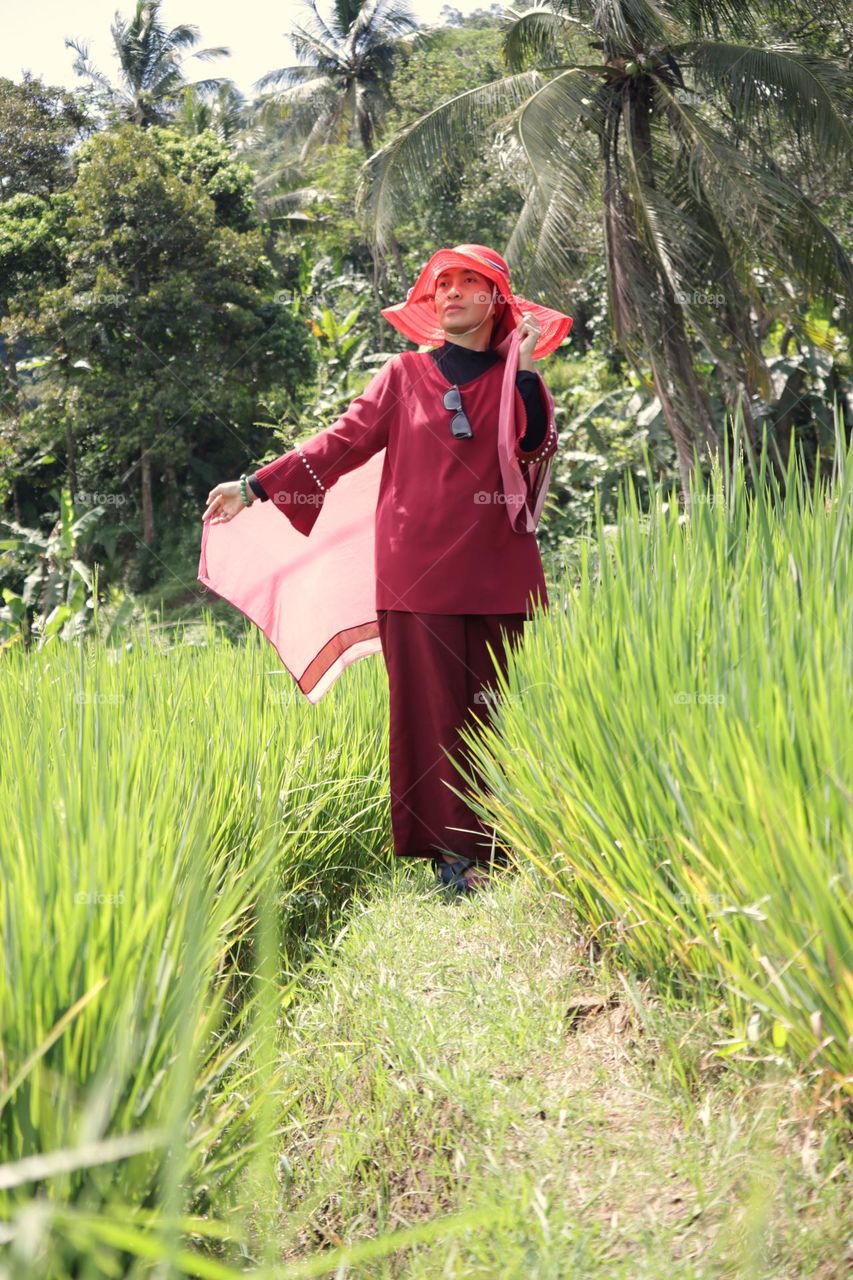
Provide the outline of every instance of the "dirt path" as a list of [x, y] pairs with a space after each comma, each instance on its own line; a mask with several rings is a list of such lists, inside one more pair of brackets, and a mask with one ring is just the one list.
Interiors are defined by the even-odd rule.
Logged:
[[[284, 1121], [279, 1225], [285, 1263], [427, 1222], [436, 1238], [338, 1273], [350, 1276], [597, 1278], [681, 1277], [832, 1278], [844, 1274], [844, 1190], [829, 1148], [790, 1117], [797, 1095], [786, 1088], [726, 1070], [710, 1052], [713, 1030], [700, 1015], [665, 1008], [625, 978], [591, 967], [559, 901], [517, 878], [473, 900], [425, 891], [426, 876], [404, 873], [395, 893], [387, 888], [362, 903], [317, 966], [311, 998], [301, 1003], [284, 1041], [288, 1085], [302, 1087], [301, 1101]], [[474, 1229], [448, 1231], [441, 1220], [478, 1207], [488, 1220]]]

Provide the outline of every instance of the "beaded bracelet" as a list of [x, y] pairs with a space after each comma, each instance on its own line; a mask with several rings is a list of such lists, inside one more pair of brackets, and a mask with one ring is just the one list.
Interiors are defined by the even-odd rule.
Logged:
[[249, 506], [251, 505], [251, 500], [248, 496], [247, 487], [247, 476], [245, 473], [240, 475], [240, 489], [241, 495], [244, 505]]

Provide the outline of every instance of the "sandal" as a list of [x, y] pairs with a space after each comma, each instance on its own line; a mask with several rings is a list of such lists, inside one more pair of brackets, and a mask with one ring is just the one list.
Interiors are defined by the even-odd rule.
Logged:
[[431, 858], [438, 885], [452, 887], [456, 892], [465, 893], [470, 893], [474, 891], [465, 879], [464, 873], [475, 861], [459, 855], [453, 862], [446, 862], [442, 856], [438, 855]]
[[[451, 887], [458, 893], [475, 894], [493, 879], [489, 873], [492, 865], [495, 869], [507, 868], [510, 864], [507, 855], [501, 850], [495, 850], [490, 863], [484, 860], [469, 859], [461, 855], [457, 856], [453, 862], [447, 862], [440, 855], [432, 857], [431, 861], [436, 875], [437, 885]], [[469, 883], [464, 874], [471, 867], [482, 869], [486, 877], [485, 882], [478, 884]]]

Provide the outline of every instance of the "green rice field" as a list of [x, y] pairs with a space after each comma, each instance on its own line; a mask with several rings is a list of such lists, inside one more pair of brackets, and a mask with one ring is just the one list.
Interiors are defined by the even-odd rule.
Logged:
[[[533, 1175], [517, 1199], [465, 1201], [466, 1167], [451, 1152], [489, 1148], [487, 1108], [472, 1128], [453, 1124], [443, 1174], [454, 1195], [427, 1192], [389, 1215], [390, 1188], [374, 1169], [369, 1216], [354, 1193], [357, 1167], [335, 1146], [322, 1192], [337, 1207], [332, 1234], [289, 1233], [288, 1186], [310, 1115], [346, 1107], [365, 1045], [384, 1043], [382, 983], [395, 987], [394, 954], [414, 985], [435, 933], [435, 894], [424, 866], [393, 867], [388, 820], [387, 687], [380, 658], [358, 663], [316, 708], [302, 699], [268, 643], [252, 628], [237, 645], [222, 637], [209, 615], [175, 633], [143, 628], [133, 638], [8, 647], [0, 661], [0, 718], [3, 728], [0, 846], [0, 1275], [5, 1280], [158, 1276], [453, 1276], [836, 1275], [845, 1208], [839, 1189], [853, 1086], [853, 729], [853, 452], [838, 445], [835, 465], [809, 484], [791, 463], [781, 480], [761, 460], [719, 468], [685, 513], [671, 497], [642, 512], [629, 485], [613, 527], [598, 519], [573, 568], [550, 585], [551, 610], [536, 618], [496, 697], [493, 727], [469, 739], [485, 781], [476, 804], [517, 858], [525, 892], [548, 903], [550, 950], [514, 962], [545, 969], [565, 926], [565, 945], [585, 960], [584, 980], [622, 994], [656, 1046], [638, 1075], [669, 1063], [668, 1089], [698, 1114], [704, 1089], [713, 1100], [770, 1081], [812, 1134], [830, 1134], [804, 1178], [818, 1197], [812, 1250], [777, 1233], [765, 1269], [728, 1270], [739, 1246], [665, 1265], [670, 1244], [660, 1238], [614, 1253], [612, 1214], [593, 1241], [557, 1231]], [[322, 966], [377, 894], [394, 934], [395, 884], [407, 895], [411, 934], [373, 973], [373, 1002], [356, 1018]], [[445, 1087], [420, 1039], [442, 1006], [422, 1005], [395, 1026], [395, 1044], [406, 1044], [405, 1068], [381, 1061], [407, 1095]], [[445, 908], [488, 925], [495, 956], [516, 937], [497, 890]], [[303, 1031], [311, 1009], [320, 1010], [328, 1053], [304, 1071], [319, 1041]], [[493, 1214], [500, 1214], [502, 1248], [482, 1244]], [[418, 1160], [431, 1168], [439, 1157], [432, 1129]], [[348, 1142], [378, 1113], [347, 1117]], [[586, 1157], [606, 1173], [611, 1157], [593, 1143]], [[473, 1012], [485, 1028], [503, 1026], [499, 1013]], [[485, 991], [507, 958], [480, 970]], [[349, 950], [346, 970], [355, 981], [360, 952]], [[442, 935], [443, 958], [453, 957], [453, 933]], [[536, 1054], [533, 1031], [515, 1052]], [[386, 1160], [414, 1160], [412, 1143]]]

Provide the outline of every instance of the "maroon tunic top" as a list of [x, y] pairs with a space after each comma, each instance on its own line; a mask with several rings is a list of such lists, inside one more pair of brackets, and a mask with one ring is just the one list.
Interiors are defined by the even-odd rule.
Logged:
[[[505, 508], [497, 446], [498, 413], [503, 376], [503, 360], [461, 386], [462, 404], [474, 430], [472, 438], [456, 439], [450, 433], [451, 412], [444, 408], [443, 397], [451, 384], [427, 353], [407, 352], [393, 356], [332, 426], [255, 472], [260, 485], [298, 530], [308, 535], [321, 510], [324, 492], [342, 475], [385, 448], [377, 508], [375, 550], [376, 608], [439, 613], [526, 613], [533, 598], [547, 608], [548, 600], [536, 533], [514, 533]], [[544, 444], [531, 452], [516, 448], [520, 460], [547, 457], [556, 450], [556, 430], [550, 420]], [[526, 411], [521, 393], [515, 388], [518, 440], [526, 431]]]

